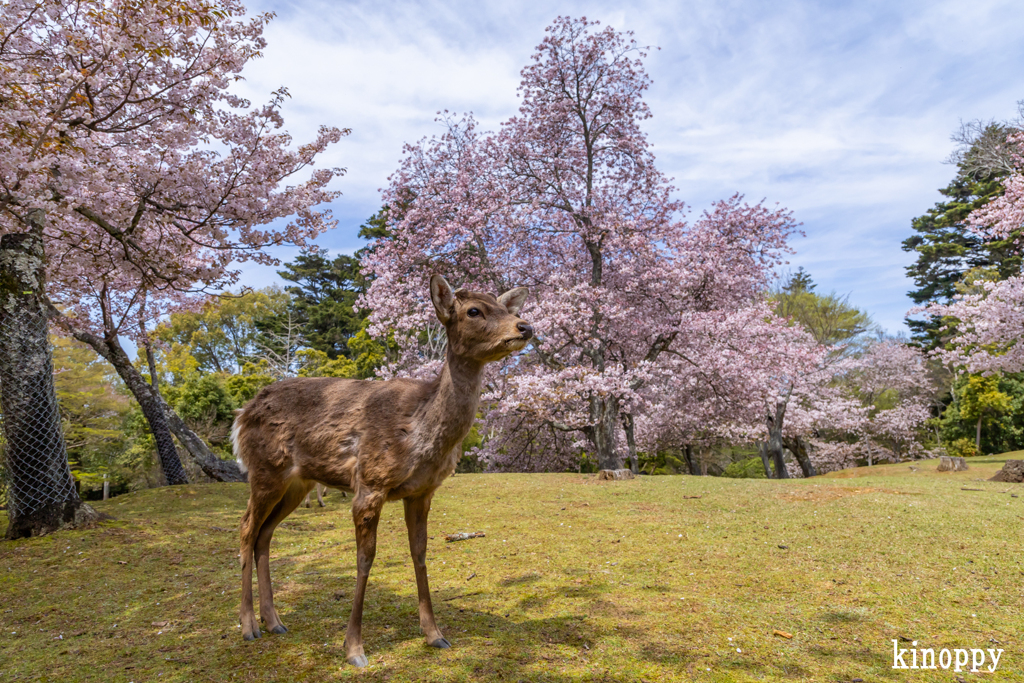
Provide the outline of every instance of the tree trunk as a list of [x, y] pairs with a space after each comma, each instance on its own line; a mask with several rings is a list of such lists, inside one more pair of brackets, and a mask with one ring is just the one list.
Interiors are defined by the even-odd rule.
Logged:
[[153, 352], [152, 344], [146, 331], [144, 322], [140, 318], [140, 332], [146, 356], [148, 368], [150, 376], [150, 385], [159, 393], [159, 381], [156, 369], [155, 355]]
[[47, 308], [44, 304], [44, 250], [41, 234], [45, 215], [36, 209], [28, 217], [33, 232], [3, 235], [0, 239], [0, 408], [6, 444], [6, 459], [10, 476], [7, 539], [42, 535], [62, 528], [89, 526], [100, 516], [79, 498], [70, 470], [53, 380], [52, 354], [48, 334]]
[[784, 450], [782, 434], [784, 417], [786, 408], [786, 402], [782, 401], [777, 403], [774, 415], [768, 415], [769, 440], [767, 446], [768, 452], [774, 463], [776, 478], [783, 479], [790, 478], [784, 460]]
[[764, 441], [757, 442], [758, 452], [764, 468], [766, 477], [770, 479], [774, 477], [771, 469], [768, 452], [768, 444]]
[[801, 437], [797, 436], [790, 439], [784, 440], [786, 447], [793, 453], [801, 468], [804, 477], [808, 478], [816, 476], [816, 471], [809, 457], [807, 444]]
[[979, 416], [976, 426], [976, 448], [977, 454], [981, 455], [981, 443], [982, 421], [983, 417]]
[[618, 426], [618, 401], [616, 397], [608, 395], [600, 396], [591, 396], [590, 402], [592, 423], [583, 430], [593, 445], [599, 470], [613, 470], [622, 469], [622, 459], [616, 448], [616, 434]]
[[785, 469], [785, 450], [782, 444], [782, 425], [777, 422], [778, 426], [772, 428], [768, 435], [768, 454], [771, 458], [772, 463], [775, 467], [775, 479], [786, 479], [790, 478], [790, 471]]
[[222, 460], [213, 453], [202, 439], [189, 428], [179, 415], [159, 397], [159, 401], [165, 410], [170, 430], [189, 453], [197, 464], [208, 477], [220, 482], [247, 482], [247, 475], [241, 471], [236, 460]]
[[626, 437], [631, 465], [631, 470], [634, 475], [639, 475], [639, 468], [638, 457], [635, 440], [635, 421], [632, 413], [626, 413], [624, 416], [624, 429]]
[[683, 448], [683, 453], [688, 469], [690, 475], [700, 475], [693, 456], [693, 450], [691, 444], [686, 444]]
[[112, 364], [138, 403], [154, 437], [161, 467], [168, 485], [188, 484], [187, 476], [183, 468], [168, 425], [168, 420], [161, 401], [139, 371], [132, 364], [130, 359], [118, 340], [116, 332], [109, 330], [103, 339], [97, 335], [73, 329], [75, 338], [89, 345], [99, 354]]

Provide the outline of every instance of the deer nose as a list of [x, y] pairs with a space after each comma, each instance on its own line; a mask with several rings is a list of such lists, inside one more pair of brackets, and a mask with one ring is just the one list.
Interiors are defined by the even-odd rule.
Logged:
[[524, 339], [529, 339], [533, 337], [533, 329], [531, 325], [525, 322], [521, 322], [517, 324], [517, 328], [522, 334]]

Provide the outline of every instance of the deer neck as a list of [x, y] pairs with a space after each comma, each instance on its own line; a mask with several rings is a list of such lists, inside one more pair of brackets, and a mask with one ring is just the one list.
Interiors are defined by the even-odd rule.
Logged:
[[483, 369], [483, 364], [456, 356], [449, 351], [446, 360], [436, 381], [436, 389], [425, 407], [424, 424], [430, 434], [430, 443], [444, 456], [466, 437], [475, 419], [481, 388]]

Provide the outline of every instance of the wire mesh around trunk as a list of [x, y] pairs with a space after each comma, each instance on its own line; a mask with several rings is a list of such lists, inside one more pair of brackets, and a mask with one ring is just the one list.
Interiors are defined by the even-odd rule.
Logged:
[[52, 351], [49, 346], [47, 319], [39, 312], [20, 311], [18, 316], [0, 316], [0, 339], [23, 351], [15, 357], [0, 361], [0, 428], [4, 436], [6, 494], [9, 518], [28, 515], [47, 506], [60, 506], [79, 499], [69, 467], [53, 380]]

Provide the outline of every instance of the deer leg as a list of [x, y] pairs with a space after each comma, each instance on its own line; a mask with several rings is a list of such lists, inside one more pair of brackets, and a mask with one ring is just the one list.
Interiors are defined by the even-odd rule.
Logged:
[[310, 496], [308, 492], [307, 492], [303, 501], [302, 502], [302, 506], [306, 508], [310, 508], [311, 506]]
[[258, 581], [260, 616], [270, 632], [277, 634], [288, 632], [281, 622], [273, 605], [273, 594], [269, 564], [269, 546], [276, 527], [298, 506], [304, 496], [308, 497], [308, 490], [303, 482], [293, 481], [261, 527], [255, 546], [255, 559]]
[[357, 546], [357, 580], [352, 609], [345, 637], [346, 658], [349, 663], [357, 667], [364, 667], [369, 663], [364, 653], [361, 627], [364, 597], [368, 576], [374, 560], [376, 548], [376, 532], [381, 510], [385, 501], [385, 493], [368, 491], [364, 488], [360, 488], [354, 499], [352, 507]]
[[[241, 537], [240, 560], [242, 572], [242, 599], [240, 609], [240, 622], [244, 640], [252, 640], [260, 637], [260, 627], [253, 608], [252, 573], [255, 558], [254, 551], [260, 531], [265, 521], [271, 514], [285, 492], [284, 487], [271, 490], [262, 490], [251, 488], [250, 499], [241, 523]], [[256, 482], [255, 478], [250, 474], [250, 482]]]
[[426, 568], [427, 526], [427, 518], [433, 493], [421, 497], [403, 499], [411, 554], [415, 571], [418, 593], [420, 625], [428, 645], [438, 648], [451, 648], [450, 643], [443, 636], [437, 625], [433, 611]]
[[325, 507], [323, 496], [326, 491], [327, 487], [321, 484], [317, 483], [315, 486], [317, 499], [320, 507]]

